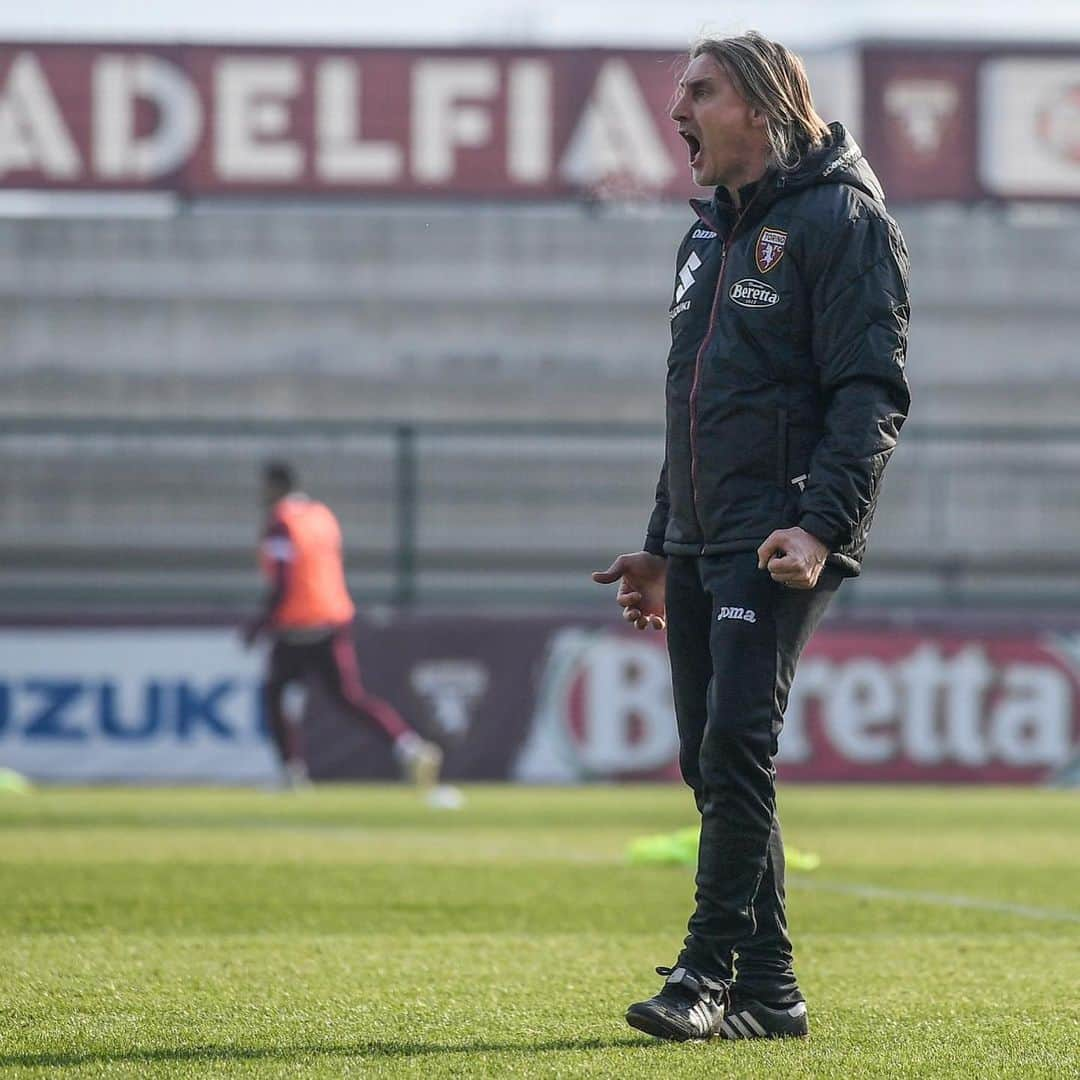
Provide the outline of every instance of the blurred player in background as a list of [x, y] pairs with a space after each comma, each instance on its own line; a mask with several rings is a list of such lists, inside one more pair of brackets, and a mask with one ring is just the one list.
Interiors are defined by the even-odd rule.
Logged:
[[677, 255], [668, 365], [666, 455], [643, 550], [620, 557], [594, 580], [619, 584], [625, 619], [641, 630], [667, 628], [682, 772], [701, 813], [696, 902], [682, 950], [656, 996], [629, 1006], [628, 1023], [655, 1036], [672, 1040], [801, 1036], [808, 1034], [807, 1007], [795, 977], [785, 911], [784, 854], [776, 808], [774, 759], [797, 660], [843, 578], [858, 575], [883, 473], [910, 405], [904, 367], [908, 319], [907, 254], [899, 229], [886, 212], [882, 190], [858, 146], [840, 124], [827, 125], [815, 111], [802, 62], [783, 46], [753, 34], [700, 42], [693, 50], [670, 113], [688, 147], [694, 182], [714, 189], [713, 199], [691, 201], [697, 216]]
[[331, 509], [298, 490], [295, 472], [286, 462], [270, 462], [263, 470], [263, 502], [268, 515], [259, 550], [260, 565], [269, 585], [261, 612], [244, 628], [245, 643], [250, 647], [262, 633], [273, 639], [265, 688], [266, 709], [274, 743], [288, 784], [294, 786], [307, 782], [307, 767], [301, 744], [299, 718], [291, 724], [285, 703], [287, 689], [320, 682], [332, 700], [359, 722], [373, 725], [392, 743], [394, 754], [406, 777], [421, 787], [432, 788], [437, 781], [442, 760], [441, 748], [421, 737], [390, 704], [366, 691], [361, 679], [352, 632], [355, 609], [345, 582], [340, 525]]

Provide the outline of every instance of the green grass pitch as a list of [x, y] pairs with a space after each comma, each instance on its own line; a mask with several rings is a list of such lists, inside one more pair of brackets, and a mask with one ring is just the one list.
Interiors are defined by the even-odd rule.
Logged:
[[788, 787], [780, 792], [788, 843], [821, 854], [821, 869], [791, 878], [789, 904], [801, 981], [810, 1001], [812, 1034], [806, 1043], [658, 1044], [624, 1026], [623, 1008], [660, 985], [651, 968], [673, 960], [689, 911], [693, 877], [685, 867], [629, 867], [623, 857], [630, 838], [692, 823], [689, 793], [675, 786], [550, 790], [471, 787], [464, 811], [435, 813], [404, 788], [342, 786], [291, 795], [208, 790], [51, 790], [0, 798], [0, 928], [5, 975], [0, 993], [0, 1076], [235, 1076], [892, 1077], [1064, 1077], [1080, 1075], [1080, 793], [1033, 790]]

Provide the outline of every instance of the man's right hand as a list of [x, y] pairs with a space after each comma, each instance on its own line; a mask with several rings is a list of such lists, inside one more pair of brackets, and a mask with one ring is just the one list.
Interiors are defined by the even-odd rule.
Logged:
[[607, 570], [593, 572], [592, 580], [603, 585], [620, 581], [616, 601], [623, 609], [623, 617], [639, 630], [653, 629], [662, 630], [666, 628], [665, 591], [666, 561], [663, 557], [640, 551], [635, 553], [619, 555]]

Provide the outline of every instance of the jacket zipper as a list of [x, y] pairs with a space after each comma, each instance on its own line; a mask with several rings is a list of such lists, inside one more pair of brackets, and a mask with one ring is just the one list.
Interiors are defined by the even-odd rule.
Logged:
[[696, 442], [697, 420], [697, 399], [701, 375], [702, 358], [713, 336], [717, 314], [722, 298], [723, 279], [729, 250], [738, 228], [754, 200], [752, 197], [735, 220], [725, 240], [718, 273], [717, 284], [706, 334], [696, 356], [694, 377], [689, 398], [692, 502], [696, 520], [701, 538], [701, 554], [705, 554], [705, 531], [703, 527], [697, 499], [697, 451]]
[[788, 414], [786, 409], [780, 408], [777, 412], [777, 483], [781, 490], [786, 492], [788, 488], [788, 469], [787, 465], [788, 457], [787, 447], [788, 439]]

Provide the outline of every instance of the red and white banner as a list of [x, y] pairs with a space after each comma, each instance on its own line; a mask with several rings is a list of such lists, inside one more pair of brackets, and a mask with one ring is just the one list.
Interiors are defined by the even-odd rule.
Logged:
[[[815, 636], [801, 661], [787, 711], [778, 764], [783, 778], [819, 781], [1035, 782], [1061, 769], [1080, 748], [1080, 635], [983, 635], [887, 630], [871, 632], [826, 628]], [[675, 776], [677, 744], [668, 665], [663, 650], [649, 640], [609, 631], [571, 628], [553, 634], [533, 709], [529, 735], [515, 763], [514, 774], [521, 780], [548, 781]]]
[[[318, 47], [24, 43], [0, 45], [0, 188], [158, 190], [193, 198], [234, 194], [448, 197], [527, 199], [618, 196], [680, 199], [697, 191], [689, 178], [686, 147], [667, 115], [683, 58], [669, 51], [586, 49], [378, 49]], [[893, 201], [1080, 197], [1080, 46], [921, 45], [879, 43], [805, 56], [816, 101], [827, 120], [841, 120], [855, 133]]]
[[864, 47], [861, 54], [862, 113], [859, 138], [891, 201], [947, 200], [972, 201], [989, 198], [1070, 200], [1080, 198], [1080, 47], [1059, 45], [1010, 47], [944, 45], [940, 47], [878, 44]]
[[1080, 197], [1080, 55], [1068, 59], [1046, 58], [1001, 58], [987, 61], [980, 70], [982, 115], [980, 175], [988, 191], [1007, 197], [1028, 194], [1050, 197]]
[[[357, 643], [365, 684], [445, 747], [448, 778], [550, 783], [678, 779], [676, 734], [669, 665], [661, 637], [628, 632], [610, 619], [405, 616], [357, 626]], [[848, 626], [835, 621], [817, 633], [801, 661], [781, 738], [780, 773], [785, 780], [1037, 783], [1080, 768], [1080, 631], [1032, 627], [1011, 632]], [[0, 629], [0, 763], [46, 780], [263, 782], [276, 775], [258, 695], [259, 658], [240, 649], [234, 632], [221, 627], [7, 627]], [[397, 774], [389, 748], [375, 727], [333, 710], [320, 687], [311, 686], [303, 710], [308, 759], [316, 779], [391, 778]]]
[[0, 186], [14, 188], [169, 189], [191, 197], [235, 193], [447, 195], [505, 198], [546, 198], [614, 189], [629, 195], [684, 196], [692, 191], [685, 146], [665, 112], [677, 78], [678, 58], [669, 52], [590, 50], [415, 50], [254, 47], [24, 44], [0, 46]]
[[780, 760], [783, 774], [792, 779], [1023, 782], [1040, 780], [1064, 766], [1080, 748], [1080, 635], [1054, 634], [989, 635], [891, 630], [867, 633], [835, 629], [821, 632], [811, 643], [801, 663], [786, 716]]

